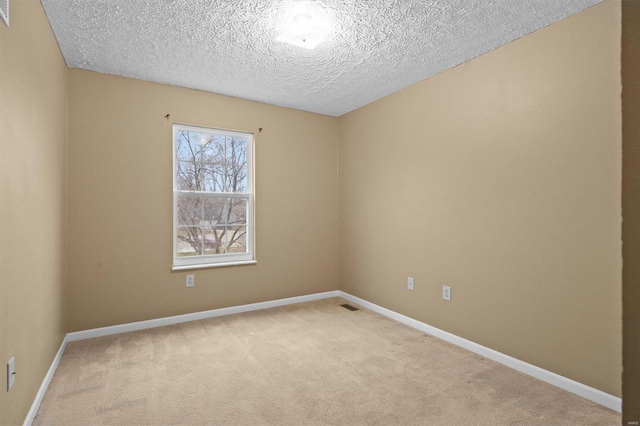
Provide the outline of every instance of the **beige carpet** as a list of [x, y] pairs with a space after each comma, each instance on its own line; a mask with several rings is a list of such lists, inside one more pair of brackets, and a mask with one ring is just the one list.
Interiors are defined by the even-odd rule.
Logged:
[[620, 425], [622, 416], [600, 406], [364, 309], [352, 312], [340, 306], [345, 300], [330, 299], [321, 301], [70, 343], [67, 348], [38, 413], [34, 425], [262, 425], [371, 425]]

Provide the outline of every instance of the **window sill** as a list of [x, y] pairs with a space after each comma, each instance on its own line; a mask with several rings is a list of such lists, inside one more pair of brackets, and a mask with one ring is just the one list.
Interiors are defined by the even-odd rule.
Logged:
[[188, 270], [209, 268], [224, 267], [233, 266], [250, 265], [257, 264], [257, 260], [249, 260], [245, 261], [237, 261], [231, 262], [202, 264], [190, 265], [180, 265], [172, 267], [172, 271], [177, 271]]

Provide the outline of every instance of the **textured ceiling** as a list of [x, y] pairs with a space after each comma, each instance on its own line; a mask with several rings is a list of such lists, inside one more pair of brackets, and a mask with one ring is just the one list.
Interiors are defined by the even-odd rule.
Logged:
[[[342, 0], [290, 1], [268, 0], [41, 0], [68, 66], [139, 79], [196, 89], [334, 116], [339, 116], [596, 4], [602, 0]], [[324, 15], [331, 27], [329, 38], [312, 51], [276, 41], [291, 7], [302, 4]]]

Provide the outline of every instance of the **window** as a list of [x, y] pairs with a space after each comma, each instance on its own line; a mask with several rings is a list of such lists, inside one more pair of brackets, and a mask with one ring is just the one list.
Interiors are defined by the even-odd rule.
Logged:
[[253, 250], [253, 201], [252, 186], [253, 164], [253, 134], [181, 125], [173, 125], [174, 145], [174, 188], [173, 207], [174, 229], [173, 233], [174, 269], [182, 269], [229, 264], [254, 263]]

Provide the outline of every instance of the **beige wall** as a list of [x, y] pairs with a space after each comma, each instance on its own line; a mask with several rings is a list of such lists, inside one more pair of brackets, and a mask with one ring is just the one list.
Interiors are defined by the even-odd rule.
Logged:
[[[340, 118], [339, 169], [340, 289], [512, 356], [615, 395], [621, 395], [621, 224], [620, 1], [610, 0]], [[452, 302], [440, 299], [443, 284], [452, 285]], [[416, 277], [415, 292], [406, 291], [406, 276]]]
[[[337, 289], [337, 203], [336, 188], [337, 122], [334, 118], [201, 92], [78, 70], [69, 70], [69, 327], [72, 331], [326, 291]], [[172, 272], [172, 122], [241, 130], [256, 133], [256, 245], [257, 265], [195, 270], [196, 287], [185, 288], [185, 272]]]
[[[0, 232], [2, 239], [0, 253], [0, 424], [11, 425], [23, 422], [66, 331], [64, 285], [66, 277], [66, 134], [67, 70], [39, 1], [35, 0], [11, 1], [11, 27], [0, 24]], [[15, 386], [7, 393], [5, 386], [5, 365], [11, 356], [15, 357], [17, 374]]]

